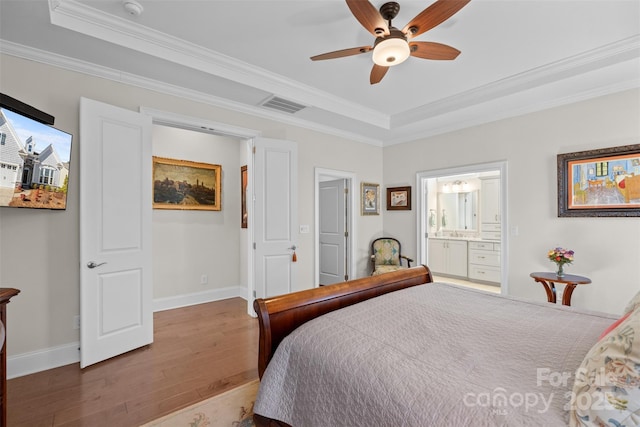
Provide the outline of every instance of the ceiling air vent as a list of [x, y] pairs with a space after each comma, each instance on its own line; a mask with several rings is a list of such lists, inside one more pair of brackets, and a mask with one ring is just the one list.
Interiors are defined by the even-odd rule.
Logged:
[[307, 107], [306, 106], [284, 99], [279, 97], [273, 96], [264, 101], [261, 106], [273, 109], [291, 114], [293, 114]]

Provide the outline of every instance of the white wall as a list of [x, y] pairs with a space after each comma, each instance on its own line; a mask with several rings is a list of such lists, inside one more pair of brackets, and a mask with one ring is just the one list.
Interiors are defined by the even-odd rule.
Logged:
[[[533, 271], [552, 271], [554, 266], [546, 258], [546, 251], [557, 246], [568, 247], [576, 252], [575, 261], [565, 271], [590, 277], [594, 283], [576, 288], [572, 297], [572, 306], [620, 314], [627, 302], [640, 288], [640, 218], [557, 218], [556, 154], [640, 143], [640, 91], [632, 90], [592, 100], [471, 128], [384, 149], [384, 182], [396, 185], [415, 185], [416, 172], [506, 160], [508, 164], [508, 221], [510, 227], [518, 227], [518, 236], [508, 234], [508, 287], [511, 294], [546, 302], [546, 296], [541, 285], [533, 282], [529, 275]], [[384, 233], [398, 237], [403, 241], [403, 252], [416, 254], [416, 211], [384, 211]]]
[[[0, 58], [0, 91], [55, 116], [56, 126], [74, 135], [67, 211], [59, 212], [4, 208], [0, 210], [0, 286], [20, 288], [22, 292], [9, 304], [7, 345], [9, 376], [18, 366], [33, 366], [33, 359], [49, 365], [71, 363], [76, 360], [79, 334], [73, 327], [73, 317], [79, 314], [79, 174], [78, 153], [87, 142], [78, 139], [79, 99], [83, 96], [137, 112], [141, 106], [240, 127], [256, 129], [265, 137], [291, 140], [298, 142], [299, 168], [299, 222], [311, 226], [310, 232], [299, 236], [297, 290], [312, 287], [314, 283], [314, 206], [314, 167], [351, 171], [361, 180], [382, 183], [382, 149], [368, 145], [237, 112], [104, 79], [2, 54]], [[382, 228], [382, 217], [363, 217], [358, 226], [358, 247], [364, 248], [361, 255], [365, 257], [369, 242]], [[236, 165], [225, 178], [236, 180], [228, 194], [239, 193], [239, 163], [243, 157], [236, 153]], [[182, 215], [194, 218], [192, 212], [161, 214], [155, 212], [156, 230], [169, 225], [162, 223], [166, 216]], [[235, 266], [231, 277], [221, 271], [220, 287], [241, 279]], [[233, 208], [230, 220], [239, 228], [239, 216]], [[202, 268], [202, 260], [193, 269], [198, 283]], [[195, 222], [208, 222], [209, 215], [201, 214]], [[365, 260], [358, 275], [365, 275]], [[215, 271], [208, 276], [216, 284]], [[173, 292], [163, 286], [162, 295]]]
[[[57, 127], [75, 135], [71, 163], [68, 208], [62, 212], [2, 208], [0, 212], [0, 286], [20, 288], [22, 292], [8, 305], [8, 345], [10, 376], [18, 360], [44, 360], [48, 363], [71, 363], [77, 349], [78, 331], [73, 329], [73, 317], [79, 313], [79, 247], [78, 152], [87, 141], [78, 140], [78, 120], [79, 98], [83, 96], [135, 111], [142, 106], [261, 131], [263, 136], [297, 141], [299, 149], [299, 223], [311, 225], [310, 233], [298, 236], [298, 289], [312, 287], [314, 275], [314, 167], [353, 172], [360, 181], [380, 183], [384, 207], [385, 186], [415, 185], [415, 172], [501, 160], [508, 160], [509, 222], [519, 227], [519, 235], [510, 237], [509, 287], [514, 294], [544, 300], [542, 288], [528, 277], [529, 272], [551, 268], [544, 254], [553, 245], [568, 246], [576, 251], [576, 260], [568, 271], [589, 276], [595, 283], [575, 290], [573, 305], [618, 313], [640, 284], [640, 221], [636, 218], [556, 218], [556, 154], [633, 143], [640, 140], [640, 94], [637, 90], [383, 149], [224, 109], [2, 54], [0, 58], [0, 91], [54, 115]], [[370, 240], [385, 233], [401, 238], [406, 253], [416, 253], [415, 190], [413, 211], [387, 211], [383, 208], [380, 216], [357, 216], [358, 276], [365, 276]], [[62, 358], [51, 358], [52, 354], [64, 353]], [[197, 280], [201, 273], [194, 267]]]
[[[154, 156], [220, 165], [222, 169], [221, 180], [221, 211], [154, 209], [152, 217], [153, 225], [153, 299], [167, 298], [231, 287], [247, 286], [246, 282], [242, 283], [240, 277], [240, 153], [245, 144], [238, 139], [164, 126], [154, 125], [152, 139]], [[207, 284], [201, 284], [202, 275], [208, 276]]]

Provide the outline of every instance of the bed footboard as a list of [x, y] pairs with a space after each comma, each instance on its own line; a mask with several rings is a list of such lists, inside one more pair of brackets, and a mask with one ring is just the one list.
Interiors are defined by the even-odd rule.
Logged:
[[368, 277], [292, 293], [265, 299], [255, 299], [253, 306], [258, 316], [260, 333], [259, 344], [258, 371], [261, 378], [279, 343], [292, 331], [306, 322], [329, 312], [390, 292], [421, 284], [433, 282], [433, 278], [428, 267], [422, 265], [415, 267], [375, 276]]

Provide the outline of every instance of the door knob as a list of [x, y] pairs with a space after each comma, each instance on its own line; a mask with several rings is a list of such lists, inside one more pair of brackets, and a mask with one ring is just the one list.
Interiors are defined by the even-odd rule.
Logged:
[[106, 264], [106, 262], [99, 263], [97, 264], [93, 261], [91, 261], [87, 263], [87, 267], [91, 269], [98, 267], [104, 264]]
[[297, 262], [297, 255], [295, 251], [296, 249], [296, 245], [292, 245], [289, 249], [293, 251], [292, 258], [292, 262]]

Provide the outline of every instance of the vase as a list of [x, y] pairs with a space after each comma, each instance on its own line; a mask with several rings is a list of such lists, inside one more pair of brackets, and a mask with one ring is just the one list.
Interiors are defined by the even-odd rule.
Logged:
[[563, 277], [564, 275], [563, 264], [561, 263], [560, 263], [556, 265], [558, 265], [557, 271], [556, 273], [557, 277]]

